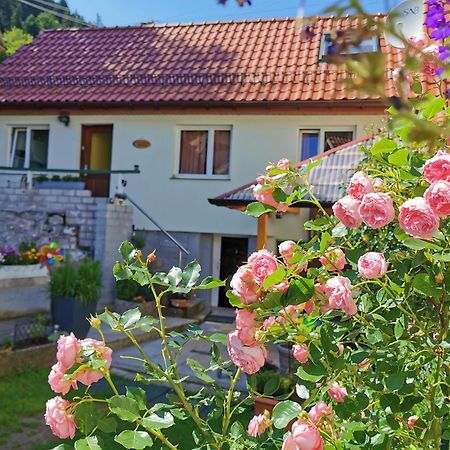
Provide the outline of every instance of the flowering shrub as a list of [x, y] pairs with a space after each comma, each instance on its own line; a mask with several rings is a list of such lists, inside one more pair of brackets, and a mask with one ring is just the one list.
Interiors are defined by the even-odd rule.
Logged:
[[[275, 212], [284, 213], [301, 201], [319, 210], [317, 217], [303, 225], [312, 235], [308, 243], [281, 242], [278, 257], [266, 248], [253, 253], [232, 277], [227, 297], [236, 310], [236, 329], [227, 336], [217, 333], [207, 337], [199, 327], [191, 327], [186, 333], [167, 333], [161, 298], [168, 293], [188, 294], [191, 290], [212, 288], [225, 284], [209, 277], [199, 283], [200, 266], [195, 262], [165, 273], [150, 273], [149, 266], [155, 259], [154, 252], [147, 259], [127, 241], [119, 248], [124, 262], [114, 265], [116, 280], [132, 280], [152, 290], [159, 317], [143, 317], [137, 308], [120, 315], [107, 311], [91, 319], [91, 325], [99, 331], [103, 341], [78, 340], [73, 335], [59, 339], [57, 361], [49, 376], [49, 384], [59, 395], [106, 378], [114, 395], [106, 400], [96, 399], [88, 390], [70, 402], [58, 396], [47, 403], [46, 422], [60, 438], [74, 438], [76, 428], [84, 436], [75, 443], [75, 449], [100, 449], [102, 433], [114, 434], [115, 441], [127, 449], [145, 449], [157, 441], [165, 449], [187, 448], [173, 436], [169, 439], [167, 430], [189, 419], [196, 449], [271, 449], [294, 450], [369, 449], [440, 449], [444, 440], [450, 439], [450, 345], [448, 313], [450, 281], [450, 193], [449, 112], [444, 96], [422, 93], [425, 77], [435, 77], [432, 87], [443, 92], [445, 84], [438, 79], [448, 72], [447, 40], [435, 49], [428, 36], [422, 33], [407, 43], [405, 64], [397, 75], [398, 99], [394, 102], [387, 131], [376, 138], [371, 148], [362, 148], [367, 158], [348, 184], [346, 194], [333, 207], [333, 215], [328, 214], [314, 195], [314, 187], [308, 184], [308, 173], [321, 162], [315, 161], [296, 169], [285, 159], [269, 166], [253, 188], [256, 201], [248, 206], [247, 213], [253, 216]], [[297, 399], [279, 401], [271, 414], [267, 411], [242, 424], [240, 420], [250, 398], [234, 391], [241, 372], [251, 375], [259, 372], [267, 360], [269, 343], [289, 345], [299, 368], [295, 372]], [[111, 354], [100, 328], [101, 322], [124, 335], [136, 346], [144, 374], [135, 378], [144, 383], [160, 382], [172, 387], [173, 402], [149, 406], [144, 390], [137, 388], [119, 394], [110, 376]], [[189, 395], [176, 363], [187, 343], [195, 340], [207, 341], [211, 347], [209, 368], [192, 359], [186, 360], [193, 374], [210, 388]], [[154, 332], [161, 340], [162, 365], [148, 358], [132, 333], [136, 330]], [[427, 19], [432, 39], [448, 39], [448, 24], [442, 22], [442, 2], [430, 0]], [[373, 72], [361, 69], [365, 62], [352, 60], [348, 63], [356, 73], [355, 83], [373, 93], [378, 92]], [[228, 378], [230, 387], [226, 392], [210, 374], [219, 369]], [[219, 350], [226, 345], [231, 362]], [[405, 82], [409, 87], [413, 98], [405, 96]], [[378, 60], [365, 61], [369, 68]], [[425, 63], [417, 69], [419, 59]]]

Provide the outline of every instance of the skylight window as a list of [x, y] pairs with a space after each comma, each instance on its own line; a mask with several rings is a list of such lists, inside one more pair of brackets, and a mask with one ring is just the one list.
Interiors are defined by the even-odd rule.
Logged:
[[337, 36], [333, 36], [330, 32], [322, 35], [319, 60], [323, 62], [327, 62], [330, 60], [341, 57], [349, 56], [354, 57], [360, 54], [378, 52], [379, 50], [379, 40], [377, 36], [373, 36], [356, 42], [354, 38], [350, 35], [346, 35], [338, 32]]

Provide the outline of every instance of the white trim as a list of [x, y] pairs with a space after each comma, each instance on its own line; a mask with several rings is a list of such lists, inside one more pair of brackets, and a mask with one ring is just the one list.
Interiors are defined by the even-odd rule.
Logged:
[[[232, 145], [233, 133], [231, 125], [177, 125], [175, 129], [175, 150], [173, 178], [176, 179], [190, 179], [213, 180], [231, 180], [231, 165]], [[207, 131], [208, 135], [206, 153], [206, 174], [187, 174], [179, 172], [181, 151], [181, 131]], [[230, 131], [230, 139], [228, 159], [228, 174], [213, 174], [214, 154], [214, 143], [215, 131]]]
[[[360, 42], [372, 40], [372, 50], [366, 51], [343, 52], [339, 55], [344, 56], [349, 56], [362, 54], [373, 53], [377, 53], [380, 49], [380, 45], [379, 36], [374, 35], [369, 38], [365, 39]], [[326, 53], [326, 40], [327, 36], [331, 36], [331, 32], [322, 33], [320, 46], [319, 53], [319, 62], [326, 62], [327, 60], [328, 53]], [[356, 50], [358, 50], [358, 47], [351, 44], [349, 45]]]
[[[37, 130], [48, 130], [50, 134], [50, 129], [49, 125], [37, 125], [12, 124], [8, 125], [10, 145], [8, 166], [12, 167], [14, 162], [17, 140], [17, 136], [19, 131], [25, 131], [25, 147], [24, 170], [29, 168], [31, 153], [31, 135], [32, 131]], [[48, 147], [47, 152], [48, 154]]]

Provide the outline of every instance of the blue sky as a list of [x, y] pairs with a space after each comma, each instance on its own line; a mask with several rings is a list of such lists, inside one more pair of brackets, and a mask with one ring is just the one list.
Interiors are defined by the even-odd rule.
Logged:
[[[67, 0], [71, 9], [75, 9], [88, 20], [95, 21], [96, 14], [99, 13], [105, 26], [130, 25], [153, 21], [160, 23], [169, 23], [200, 21], [265, 18], [278, 17], [291, 17], [296, 16], [300, 0], [253, 0], [252, 6], [239, 7], [235, 0], [228, 0], [227, 6], [219, 5], [216, 0]], [[336, 2], [332, 0], [306, 0], [306, 15], [313, 15], [320, 14], [329, 6]], [[394, 6], [400, 2], [397, 0], [361, 0], [369, 12], [382, 12], [386, 10], [386, 5]]]

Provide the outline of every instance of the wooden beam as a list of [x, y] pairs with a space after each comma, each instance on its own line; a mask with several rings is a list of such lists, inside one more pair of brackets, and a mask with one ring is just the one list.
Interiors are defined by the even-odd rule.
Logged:
[[265, 213], [258, 217], [257, 236], [257, 241], [256, 245], [258, 251], [259, 250], [266, 247], [267, 245], [268, 220], [269, 214]]

